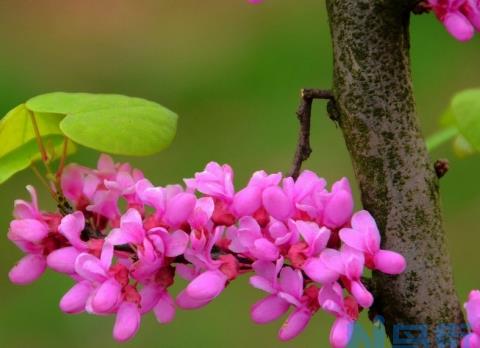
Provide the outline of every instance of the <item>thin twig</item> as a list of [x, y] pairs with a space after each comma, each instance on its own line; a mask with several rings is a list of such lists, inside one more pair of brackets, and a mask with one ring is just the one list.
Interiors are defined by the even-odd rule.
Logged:
[[288, 175], [296, 179], [300, 173], [301, 167], [303, 162], [308, 159], [312, 151], [310, 144], [310, 131], [311, 115], [312, 103], [314, 99], [320, 99], [333, 100], [334, 98], [332, 92], [328, 90], [310, 89], [302, 89], [300, 103], [299, 107], [296, 113], [300, 124], [300, 128], [298, 142], [292, 168]]

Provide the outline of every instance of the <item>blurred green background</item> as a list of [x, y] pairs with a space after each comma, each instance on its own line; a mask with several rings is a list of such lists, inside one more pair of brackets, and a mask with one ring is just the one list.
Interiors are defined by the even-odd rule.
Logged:
[[[34, 95], [57, 90], [119, 93], [152, 99], [176, 111], [181, 116], [177, 136], [171, 148], [154, 157], [130, 160], [157, 184], [175, 183], [201, 169], [210, 160], [230, 163], [236, 170], [236, 184], [244, 184], [253, 170], [285, 171], [289, 168], [297, 139], [297, 124], [295, 114], [300, 87], [330, 87], [332, 73], [330, 40], [323, 1], [301, 0], [269, 0], [260, 6], [250, 6], [243, 0], [114, 0], [52, 1], [1, 0], [0, 5], [0, 115]], [[27, 197], [24, 187], [27, 183], [40, 184], [28, 170], [0, 187], [0, 300], [0, 347], [22, 348], [91, 347], [117, 347], [111, 336], [112, 318], [85, 315], [68, 316], [60, 312], [57, 303], [72, 281], [51, 272], [29, 287], [12, 286], [7, 279], [8, 270], [22, 255], [7, 239], [6, 234], [14, 199]], [[291, 343], [281, 343], [275, 338], [280, 322], [264, 326], [253, 325], [249, 319], [249, 306], [264, 294], [247, 286], [247, 279], [243, 276], [208, 307], [197, 311], [179, 311], [176, 320], [168, 326], [159, 326], [151, 315], [144, 317], [140, 333], [125, 347], [324, 347], [328, 345], [328, 332], [332, 318], [324, 314], [317, 315], [306, 331]], [[461, 89], [480, 85], [480, 38], [463, 45], [450, 37], [431, 14], [412, 18], [412, 53], [414, 86], [424, 134], [431, 134], [437, 127], [437, 119], [453, 93]], [[433, 158], [449, 157], [452, 169], [442, 181], [442, 197], [451, 253], [458, 291], [463, 302], [470, 288], [480, 288], [478, 264], [480, 188], [478, 184], [480, 157], [456, 160], [449, 147], [445, 145], [433, 154]], [[353, 178], [351, 166], [340, 131], [326, 117], [324, 105], [319, 101], [314, 108], [312, 144], [315, 151], [306, 165], [331, 181], [342, 176]], [[73, 160], [93, 166], [98, 154], [82, 149]], [[41, 190], [43, 207], [51, 207], [46, 192]]]

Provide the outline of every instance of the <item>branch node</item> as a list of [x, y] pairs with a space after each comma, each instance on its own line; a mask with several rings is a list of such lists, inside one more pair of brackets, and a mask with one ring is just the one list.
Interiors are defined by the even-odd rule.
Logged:
[[419, 15], [427, 13], [431, 11], [431, 7], [428, 3], [428, 2], [423, 0], [416, 3], [415, 3], [412, 9], [412, 13], [416, 15]]
[[340, 120], [340, 112], [339, 112], [336, 104], [334, 98], [327, 103], [327, 111], [330, 119], [338, 126], [338, 124]]
[[434, 164], [434, 166], [435, 172], [438, 178], [442, 178], [448, 172], [449, 168], [449, 163], [448, 159], [438, 159]]

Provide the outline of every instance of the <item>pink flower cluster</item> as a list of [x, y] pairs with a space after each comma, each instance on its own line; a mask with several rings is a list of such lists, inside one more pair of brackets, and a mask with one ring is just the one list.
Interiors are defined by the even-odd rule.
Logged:
[[[86, 312], [97, 315], [117, 314], [112, 336], [119, 341], [129, 340], [138, 331], [142, 315], [152, 311], [160, 323], [169, 323], [174, 317], [176, 308], [191, 309], [203, 307], [221, 294], [231, 281], [241, 274], [251, 272], [250, 285], [266, 293], [265, 297], [252, 306], [251, 315], [254, 322], [261, 324], [274, 321], [291, 310], [279, 333], [280, 340], [289, 340], [300, 334], [315, 313], [321, 308], [335, 317], [330, 337], [332, 347], [339, 348], [347, 346], [360, 311], [371, 306], [374, 298], [362, 281], [363, 269], [368, 268], [394, 275], [403, 272], [406, 266], [404, 258], [398, 253], [380, 249], [380, 233], [372, 216], [366, 211], [353, 212], [354, 203], [347, 179], [340, 179], [328, 191], [325, 180], [310, 171], [304, 171], [297, 180], [277, 173], [255, 172], [246, 187], [236, 192], [233, 183], [233, 172], [230, 166], [212, 162], [193, 178], [185, 180], [186, 188], [179, 185], [156, 187], [128, 164], [114, 164], [110, 157], [102, 155], [96, 170], [77, 165], [67, 165], [61, 180], [62, 192], [74, 209], [68, 214], [48, 213], [39, 210], [34, 189], [28, 186], [33, 201], [16, 201], [8, 237], [26, 254], [8, 275], [15, 284], [27, 284], [39, 278], [47, 267], [70, 276], [76, 283], [60, 300], [60, 309], [67, 313]], [[177, 275], [189, 281], [188, 286], [174, 298], [168, 291]]]
[[467, 319], [471, 327], [471, 333], [464, 337], [461, 343], [461, 348], [480, 348], [480, 290], [474, 290], [470, 292], [468, 301], [464, 304], [467, 314]]
[[427, 0], [427, 7], [432, 10], [440, 21], [442, 22], [449, 33], [458, 40], [465, 41], [471, 40], [476, 31], [480, 31], [480, 0]]

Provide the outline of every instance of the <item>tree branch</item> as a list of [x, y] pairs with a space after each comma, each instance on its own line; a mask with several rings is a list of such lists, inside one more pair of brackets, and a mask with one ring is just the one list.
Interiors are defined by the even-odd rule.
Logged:
[[302, 89], [301, 92], [300, 104], [296, 112], [300, 125], [299, 137], [296, 151], [293, 162], [292, 168], [289, 175], [296, 179], [300, 173], [301, 167], [303, 162], [308, 159], [312, 151], [310, 144], [310, 133], [311, 115], [312, 103], [314, 99], [320, 99], [333, 100], [333, 96], [332, 92], [328, 90], [312, 89]]
[[428, 325], [429, 347], [450, 346], [450, 342], [436, 342], [435, 326], [444, 323], [463, 323], [464, 319], [455, 291], [442, 221], [437, 174], [428, 156], [424, 140], [419, 129], [412, 89], [409, 52], [409, 16], [414, 0], [327, 0], [327, 6], [333, 45], [334, 73], [333, 93], [336, 101], [331, 111], [336, 115], [352, 160], [354, 171], [361, 190], [363, 206], [374, 216], [382, 233], [382, 247], [400, 252], [406, 257], [408, 266], [404, 274], [394, 277], [373, 272], [373, 284], [376, 293], [375, 310], [385, 318], [387, 333], [392, 341], [394, 324], [419, 325]]

